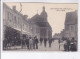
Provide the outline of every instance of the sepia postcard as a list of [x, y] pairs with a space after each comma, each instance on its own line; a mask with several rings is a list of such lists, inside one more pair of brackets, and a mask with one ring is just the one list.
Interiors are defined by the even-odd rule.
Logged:
[[80, 44], [79, 28], [80, 24], [79, 15], [79, 5], [78, 0], [13, 0], [1, 0], [0, 6], [1, 8], [1, 46], [1, 59], [80, 59]]
[[60, 51], [65, 52], [63, 51], [71, 52], [76, 51], [77, 53], [78, 49], [78, 4], [76, 3], [38, 3], [40, 2], [36, 3], [37, 2], [33, 3], [29, 2], [30, 3], [26, 2], [4, 2], [3, 5], [3, 34], [2, 41], [3, 51]]

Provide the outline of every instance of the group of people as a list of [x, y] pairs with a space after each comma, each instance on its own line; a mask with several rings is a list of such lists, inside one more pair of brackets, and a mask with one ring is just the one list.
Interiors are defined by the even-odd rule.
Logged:
[[[36, 49], [38, 49], [39, 45], [41, 46], [44, 45], [45, 49], [48, 44], [49, 48], [50, 46], [51, 48], [52, 40], [53, 39], [43, 38], [38, 39], [37, 36], [33, 37], [28, 37], [24, 36], [23, 39], [19, 39], [15, 38], [14, 40], [9, 39], [11, 38], [6, 38], [3, 42], [3, 49], [10, 49], [12, 47], [16, 47], [17, 49], [17, 46], [21, 46], [21, 49], [24, 49], [25, 48], [29, 50]], [[40, 43], [41, 44], [39, 44], [39, 43]]]
[[41, 38], [40, 37], [40, 42], [41, 46], [43, 42], [44, 43], [44, 47], [48, 46], [47, 45], [47, 40], [49, 44], [49, 47], [51, 47], [52, 41], [52, 39], [43, 38], [45, 39]]
[[[35, 37], [24, 37], [23, 39], [19, 39], [15, 38], [15, 40], [10, 40], [12, 39], [6, 38], [3, 42], [3, 47], [4, 49], [9, 47], [10, 49], [13, 45], [14, 47], [17, 46], [21, 46], [22, 50], [23, 49], [27, 47], [28, 50], [37, 49], [39, 49], [39, 44], [38, 44], [39, 42], [41, 47], [41, 45], [45, 45], [44, 46], [46, 49], [47, 44], [50, 48], [53, 41], [53, 39], [43, 38], [45, 39], [42, 38], [38, 39], [36, 35]], [[66, 42], [63, 44], [64, 51], [77, 51], [77, 43], [74, 38], [71, 38], [71, 40], [68, 38], [63, 38], [63, 39], [58, 41], [59, 43], [59, 48], [60, 50], [60, 45], [61, 41], [62, 41]]]
[[77, 45], [74, 38], [70, 39], [72, 40], [67, 39], [64, 41], [66, 41], [64, 45], [64, 51], [77, 51]]
[[48, 40], [49, 44], [49, 47], [51, 47], [52, 39], [49, 39], [49, 41], [46, 37], [45, 39], [40, 38], [40, 41], [37, 37], [36, 35], [34, 38], [30, 37], [26, 39], [24, 38], [22, 41], [22, 47], [23, 49], [26, 45], [27, 49], [31, 50], [34, 49], [38, 49], [39, 45], [38, 44], [39, 42], [41, 46], [43, 42], [44, 43], [44, 47], [46, 47], [47, 43]]
[[34, 38], [30, 37], [29, 38], [25, 38], [23, 39], [21, 45], [22, 43], [22, 49], [25, 45], [27, 48], [28, 49], [32, 49], [30, 50], [34, 49], [38, 49], [38, 40], [36, 36]]

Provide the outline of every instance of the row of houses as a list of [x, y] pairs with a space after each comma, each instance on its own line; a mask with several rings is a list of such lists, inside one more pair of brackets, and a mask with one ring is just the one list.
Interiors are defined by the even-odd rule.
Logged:
[[47, 14], [45, 10], [45, 7], [42, 8], [43, 10], [40, 15], [38, 14], [34, 15], [32, 18], [28, 19], [28, 15], [24, 15], [19, 12], [16, 10], [16, 6], [12, 6], [14, 7], [12, 9], [4, 3], [3, 4], [3, 39], [8, 39], [6, 38], [10, 39], [8, 38], [12, 39], [16, 39], [14, 38], [21, 39], [24, 37], [22, 36], [27, 37], [33, 37], [37, 36], [38, 39], [43, 38], [44, 39], [45, 38], [49, 39], [47, 38], [52, 38], [52, 29], [50, 25], [47, 20]]

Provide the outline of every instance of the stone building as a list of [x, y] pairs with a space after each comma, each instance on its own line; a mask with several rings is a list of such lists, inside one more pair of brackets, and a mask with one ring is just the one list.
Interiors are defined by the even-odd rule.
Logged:
[[38, 25], [33, 21], [30, 19], [28, 20], [29, 26], [29, 34], [32, 38], [33, 37], [37, 36], [38, 39], [40, 39], [40, 29]]
[[[37, 28], [38, 28], [37, 25], [33, 23], [28, 21], [27, 17], [29, 16], [25, 15], [24, 15], [19, 12], [16, 10], [16, 6], [13, 6], [13, 9], [9, 8], [4, 2], [3, 7], [3, 30], [4, 34], [3, 35], [3, 39], [8, 38], [14, 39], [18, 37], [18, 39], [22, 39], [23, 36], [31, 36], [35, 34], [36, 34], [37, 36], [36, 31], [32, 31], [35, 30]], [[37, 31], [38, 30], [40, 29], [37, 29]], [[34, 27], [36, 28], [33, 28]], [[34, 32], [34, 33], [33, 34], [33, 32]], [[12, 38], [12, 36], [13, 36], [13, 37]]]
[[37, 24], [40, 30], [38, 31], [40, 34], [39, 33], [40, 37], [41, 38], [46, 39], [44, 38], [49, 39], [53, 38], [52, 37], [52, 29], [50, 25], [47, 20], [47, 16], [48, 18], [46, 11], [45, 12], [45, 7], [43, 7], [43, 10], [40, 15], [38, 14], [34, 15], [29, 21], [33, 22], [34, 24], [35, 22], [36, 26]]
[[[4, 40], [6, 38], [10, 38], [10, 40], [12, 36], [14, 36], [13, 40], [15, 38], [17, 34], [23, 33], [21, 31], [23, 30], [22, 26], [23, 27], [22, 19], [23, 21], [23, 15], [16, 10], [16, 6], [13, 6], [13, 9], [9, 8], [4, 2], [3, 7], [3, 26], [4, 38], [3, 36]], [[21, 35], [17, 36], [19, 37]]]
[[65, 24], [64, 22], [65, 28], [60, 32], [62, 33], [56, 34], [52, 37], [55, 38], [56, 37], [57, 39], [59, 34], [61, 37], [60, 36], [61, 40], [63, 38], [69, 38], [70, 41], [72, 38], [75, 38], [76, 42], [78, 38], [78, 20], [77, 11], [72, 11], [74, 12], [68, 12], [66, 13]]
[[78, 34], [77, 36], [78, 32], [78, 18], [77, 11], [72, 11], [74, 12], [70, 12], [66, 13], [65, 24], [65, 35], [63, 36], [68, 37], [71, 39], [73, 37], [74, 37], [76, 41], [78, 38]]
[[51, 38], [52, 38], [52, 31], [51, 27], [48, 22], [47, 19], [47, 14], [45, 10], [45, 7], [43, 7], [43, 10], [41, 14], [39, 15], [37, 14], [32, 17], [33, 18], [27, 19], [28, 16], [26, 15], [21, 14], [21, 13], [16, 10], [16, 6], [12, 6], [14, 7], [12, 9], [8, 7], [4, 2], [3, 4], [3, 39], [8, 39], [12, 40], [17, 39], [23, 39], [23, 36], [33, 37], [37, 36], [38, 39], [43, 38], [48, 38], [46, 39]]

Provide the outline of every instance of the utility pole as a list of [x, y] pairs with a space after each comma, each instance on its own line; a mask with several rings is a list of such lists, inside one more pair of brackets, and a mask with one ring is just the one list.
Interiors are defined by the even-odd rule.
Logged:
[[20, 14], [22, 11], [22, 4], [20, 2]]
[[[21, 19], [21, 36], [20, 34], [21, 38], [21, 48], [23, 48], [23, 44], [22, 43], [23, 39], [22, 35], [23, 27], [23, 21]], [[20, 2], [20, 14], [22, 11], [22, 4]]]

